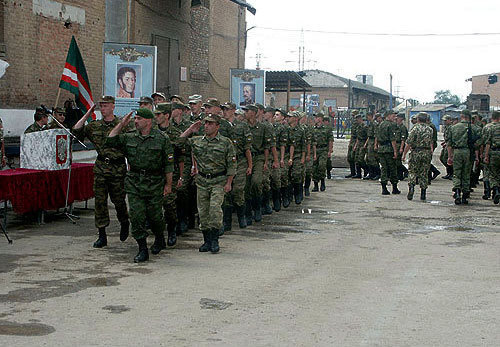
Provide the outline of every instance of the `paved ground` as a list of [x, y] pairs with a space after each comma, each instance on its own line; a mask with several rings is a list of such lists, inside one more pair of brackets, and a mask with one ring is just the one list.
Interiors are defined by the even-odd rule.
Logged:
[[94, 240], [93, 213], [89, 210], [77, 210], [82, 219], [74, 226], [64, 218], [49, 215], [45, 225], [39, 226], [18, 217], [12, 218], [8, 228], [15, 244], [0, 243], [0, 333], [3, 346], [103, 345], [108, 346], [148, 345], [309, 346], [497, 346], [500, 339], [500, 244], [499, 207], [480, 199], [479, 191], [474, 193], [469, 207], [452, 205], [449, 181], [438, 178], [429, 189], [427, 202], [406, 201], [407, 182], [400, 184], [404, 194], [397, 196], [381, 196], [379, 183], [344, 179], [345, 169], [335, 169], [335, 179], [328, 181], [326, 193], [315, 193], [300, 206], [294, 206], [265, 219], [260, 225], [243, 230], [236, 229], [221, 239], [221, 254], [215, 255], [198, 253], [201, 235], [194, 231], [181, 238], [175, 248], [154, 256], [145, 264], [132, 264], [137, 248], [134, 241], [118, 242], [118, 223], [113, 221], [108, 248], [99, 250], [90, 248]]

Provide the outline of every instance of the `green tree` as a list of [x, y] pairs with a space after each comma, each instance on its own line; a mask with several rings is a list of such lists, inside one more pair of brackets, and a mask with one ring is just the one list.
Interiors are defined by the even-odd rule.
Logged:
[[459, 106], [461, 103], [460, 97], [458, 95], [452, 94], [450, 90], [440, 90], [435, 92], [435, 95], [433, 103], [438, 104], [453, 104], [457, 106]]

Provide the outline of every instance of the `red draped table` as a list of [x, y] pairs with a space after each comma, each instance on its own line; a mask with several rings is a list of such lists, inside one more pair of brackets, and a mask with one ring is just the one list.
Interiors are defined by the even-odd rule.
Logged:
[[[44, 170], [16, 169], [11, 170], [0, 171], [0, 201], [11, 201], [14, 212], [21, 214], [29, 212], [44, 210], [54, 210], [65, 206], [66, 194], [69, 169], [52, 171]], [[72, 163], [70, 188], [69, 192], [68, 205], [76, 201], [83, 201], [94, 197], [93, 184], [93, 164]]]

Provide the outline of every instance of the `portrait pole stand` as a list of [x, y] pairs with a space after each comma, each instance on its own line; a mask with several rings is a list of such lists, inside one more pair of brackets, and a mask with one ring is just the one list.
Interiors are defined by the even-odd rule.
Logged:
[[75, 219], [80, 219], [80, 217], [72, 214], [72, 209], [70, 209], [68, 205], [70, 185], [71, 180], [72, 164], [72, 140], [74, 139], [80, 143], [84, 148], [88, 149], [88, 147], [81, 141], [77, 138], [52, 115], [52, 112], [43, 105], [41, 105], [45, 111], [52, 119], [54, 121], [70, 136], [69, 153], [68, 152], [69, 158], [69, 164], [68, 175], [66, 195], [64, 211], [63, 214], [73, 223], [71, 224], [76, 224]]

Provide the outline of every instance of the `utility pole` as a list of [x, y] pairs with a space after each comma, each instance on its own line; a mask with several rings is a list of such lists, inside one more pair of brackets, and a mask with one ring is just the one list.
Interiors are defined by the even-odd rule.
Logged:
[[389, 109], [392, 109], [393, 107], [393, 98], [392, 89], [393, 77], [391, 73], [390, 75], [390, 96], [389, 105]]

